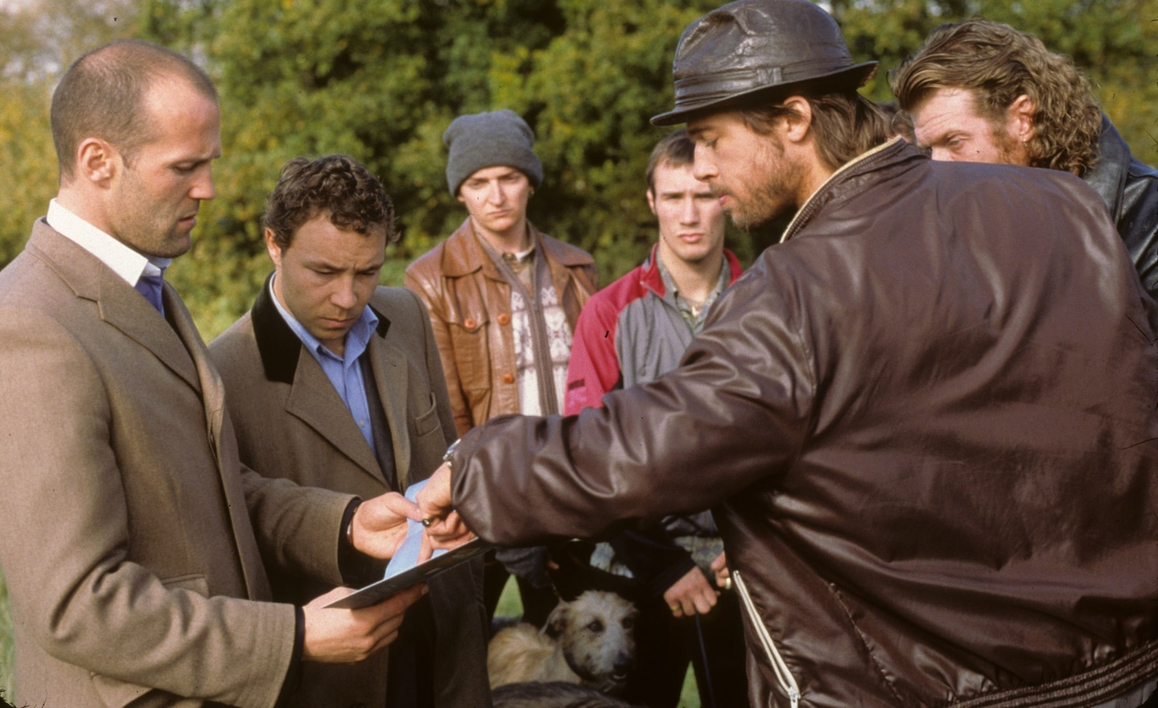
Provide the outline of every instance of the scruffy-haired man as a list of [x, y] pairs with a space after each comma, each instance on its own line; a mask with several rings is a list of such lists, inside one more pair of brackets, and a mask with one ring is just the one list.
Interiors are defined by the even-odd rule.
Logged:
[[1049, 51], [1038, 38], [1007, 25], [983, 19], [972, 19], [935, 28], [916, 53], [908, 57], [891, 75], [892, 88], [902, 108], [912, 116], [917, 144], [929, 150], [933, 159], [1014, 164], [1068, 171], [1078, 176], [1096, 190], [1106, 204], [1148, 293], [1158, 297], [1158, 171], [1132, 156], [1130, 148], [1098, 106], [1088, 81], [1077, 71], [1069, 57]]

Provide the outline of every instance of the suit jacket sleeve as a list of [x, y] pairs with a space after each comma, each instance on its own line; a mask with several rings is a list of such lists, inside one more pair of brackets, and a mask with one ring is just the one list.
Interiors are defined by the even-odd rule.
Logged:
[[[83, 343], [41, 312], [6, 306], [0, 313], [0, 410], [4, 411], [5, 427], [0, 439], [1, 479], [5, 493], [5, 512], [0, 515], [0, 556], [14, 606], [20, 607], [20, 621], [33, 642], [54, 658], [95, 672], [94, 681], [109, 679], [130, 684], [242, 706], [268, 706], [274, 704], [292, 656], [295, 627], [293, 607], [208, 595], [203, 577], [160, 579], [144, 567], [127, 559], [134, 540], [117, 454], [110, 442], [125, 432], [113, 428], [112, 397], [106, 387], [122, 383], [103, 380]], [[27, 552], [31, 540], [36, 552]]]

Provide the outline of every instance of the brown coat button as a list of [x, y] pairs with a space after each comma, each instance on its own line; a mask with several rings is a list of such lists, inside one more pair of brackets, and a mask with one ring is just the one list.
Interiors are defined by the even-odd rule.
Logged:
[[477, 321], [473, 318], [468, 318], [463, 321], [464, 327], [468, 330], [474, 330], [477, 326]]
[[506, 384], [511, 384], [515, 382], [515, 378], [514, 375], [508, 373], [502, 375], [502, 382]]
[[498, 316], [497, 320], [500, 325], [507, 325], [510, 321], [510, 315], [507, 313], [502, 313]]

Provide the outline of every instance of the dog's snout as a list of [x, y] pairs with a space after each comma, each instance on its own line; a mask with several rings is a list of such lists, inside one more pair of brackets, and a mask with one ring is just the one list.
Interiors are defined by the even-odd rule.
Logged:
[[634, 658], [626, 654], [621, 653], [616, 656], [613, 663], [613, 677], [618, 680], [625, 678], [634, 667]]

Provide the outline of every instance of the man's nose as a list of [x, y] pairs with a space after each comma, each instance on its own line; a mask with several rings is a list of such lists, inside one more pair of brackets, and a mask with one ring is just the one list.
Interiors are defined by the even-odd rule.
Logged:
[[697, 145], [695, 149], [693, 168], [693, 175], [697, 180], [704, 181], [709, 181], [718, 175], [717, 167], [707, 157], [704, 150], [701, 146]]
[[355, 291], [353, 277], [344, 277], [339, 279], [331, 295], [331, 300], [333, 304], [339, 307], [343, 310], [352, 310], [357, 303], [357, 295]]
[[697, 202], [694, 195], [689, 195], [682, 198], [679, 218], [680, 216], [680, 223], [688, 225], [694, 224], [699, 221], [699, 211]]
[[215, 189], [211, 170], [206, 168], [200, 173], [199, 173], [190, 190], [189, 196], [194, 199], [201, 200], [212, 200], [215, 196]]

